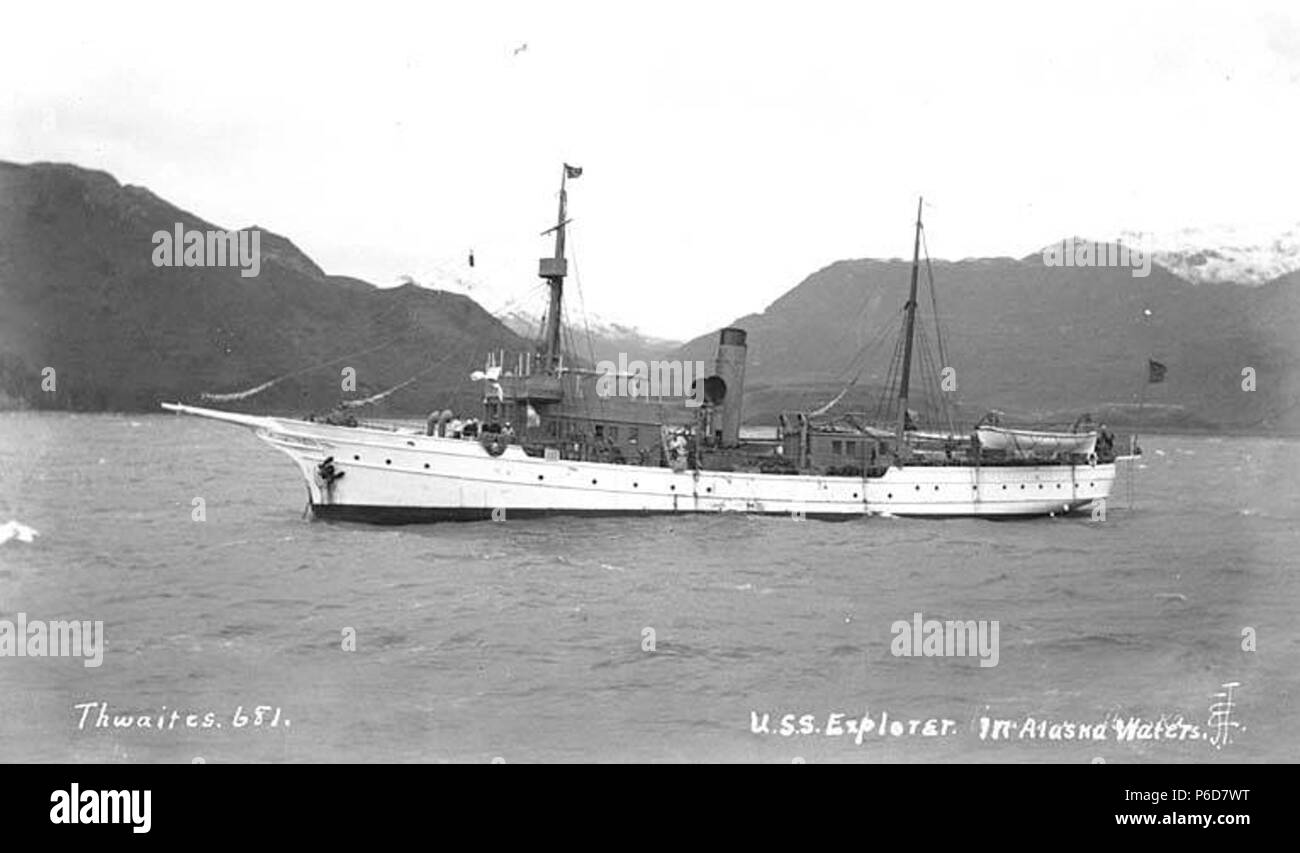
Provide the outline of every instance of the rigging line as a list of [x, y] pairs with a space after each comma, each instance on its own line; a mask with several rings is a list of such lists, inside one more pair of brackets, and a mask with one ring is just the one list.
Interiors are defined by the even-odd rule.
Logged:
[[[572, 324], [568, 319], [567, 307], [562, 306], [561, 323], [561, 333], [568, 342], [568, 348], [571, 355], [577, 360], [577, 348], [573, 338]], [[583, 392], [580, 396], [582, 410], [588, 421], [595, 419], [590, 398]], [[607, 411], [604, 398], [597, 394], [597, 402], [600, 408], [600, 413], [603, 417]], [[575, 387], [579, 387], [583, 381], [582, 374], [574, 374]]]
[[944, 420], [944, 401], [939, 391], [938, 376], [934, 362], [934, 354], [931, 348], [928, 334], [925, 330], [924, 324], [918, 324], [920, 349], [920, 370], [922, 378], [922, 385], [925, 395], [925, 405], [928, 417], [932, 417], [932, 422], [939, 426]]
[[579, 302], [579, 311], [582, 317], [584, 329], [587, 337], [588, 351], [593, 368], [596, 362], [594, 342], [585, 308], [585, 300], [581, 280], [576, 239], [570, 239], [570, 249], [569, 253], [572, 258], [574, 267], [574, 280]]
[[862, 298], [862, 302], [855, 314], [852, 321], [837, 340], [834, 349], [838, 349], [843, 342], [854, 330], [859, 328], [859, 321], [866, 311], [874, 294], [868, 289], [864, 288], [864, 293]]
[[[594, 339], [590, 326], [585, 308], [585, 296], [581, 281], [577, 241], [570, 235], [570, 255], [573, 259], [574, 269], [574, 278], [579, 304], [578, 309], [582, 317], [583, 329], [587, 339], [588, 351], [592, 367], [597, 367]], [[609, 407], [605, 398], [597, 394], [597, 400], [602, 418], [607, 415]], [[584, 408], [589, 418], [591, 417], [591, 405], [586, 395], [583, 395]], [[581, 383], [583, 378], [579, 374], [575, 381]], [[576, 354], [576, 344], [573, 348]]]
[[917, 322], [915, 328], [913, 384], [909, 390], [908, 402], [919, 414], [923, 413], [927, 420], [931, 419], [934, 413], [929, 386], [930, 381], [926, 356], [928, 344], [922, 323]]
[[[891, 323], [894, 319], [892, 315], [882, 322], [874, 334], [857, 352], [844, 368], [839, 371], [837, 378], [846, 376], [857, 368], [857, 372], [849, 383], [851, 385], [856, 382], [868, 362], [864, 361], [870, 352], [876, 347], [888, 339]], [[859, 367], [859, 361], [864, 363]]]
[[356, 408], [376, 402], [411, 384], [418, 379], [435, 369], [442, 367], [458, 354], [454, 350], [445, 357], [439, 361], [422, 369], [407, 379], [390, 388], [369, 397], [358, 400], [341, 401], [340, 406], [346, 408]]
[[885, 379], [884, 384], [880, 390], [873, 418], [878, 422], [894, 413], [897, 385], [902, 381], [899, 375], [904, 345], [902, 332], [896, 337], [894, 350]]
[[937, 306], [937, 299], [931, 262], [928, 252], [928, 244], [924, 227], [921, 230], [922, 243], [925, 254], [928, 283], [930, 292], [940, 360], [945, 367], [950, 365], [948, 361], [942, 337], [939, 312]]
[[815, 417], [823, 415], [829, 411], [842, 400], [856, 381], [857, 376], [855, 376], [853, 382], [846, 384], [836, 396], [822, 407], [808, 413], [808, 417]]
[[[870, 350], [887, 338], [894, 320], [894, 314], [884, 316], [873, 334], [860, 346], [854, 356], [837, 376], [845, 376], [852, 372], [858, 361]], [[841, 336], [841, 343], [846, 336]]]
[[901, 362], [903, 347], [903, 340], [901, 332], [894, 338], [894, 349], [884, 379], [884, 383], [879, 391], [879, 400], [881, 407], [885, 406], [887, 402], [891, 402], [895, 392], [895, 386], [897, 382], [897, 371]]
[[932, 396], [937, 385], [937, 374], [934, 364], [934, 357], [929, 338], [929, 334], [924, 323], [917, 323], [918, 335], [918, 351], [923, 393], [927, 394], [927, 405], [933, 410], [937, 408]]
[[870, 359], [866, 358], [870, 350], [885, 340], [884, 329], [883, 327], [872, 341], [862, 347], [847, 369], [851, 371], [856, 364], [857, 369], [853, 376], [830, 402], [814, 411], [809, 412], [809, 416], [820, 416], [829, 411], [843, 399], [850, 389], [854, 387], [870, 363]]
[[[865, 314], [870, 300], [870, 296], [868, 296], [858, 311], [835, 340], [834, 344], [830, 348], [830, 352], [833, 354], [841, 350], [853, 334], [862, 331], [862, 319]], [[861, 346], [857, 351], [861, 352]]]
[[244, 399], [259, 393], [290, 378], [347, 360], [357, 358], [393, 346], [406, 337], [410, 336], [415, 329], [393, 338], [382, 344], [289, 372], [253, 387], [242, 391], [222, 393], [202, 392], [199, 396], [203, 401], [230, 401]]
[[922, 325], [923, 343], [923, 372], [928, 372], [929, 393], [935, 395], [931, 407], [937, 423], [946, 424], [950, 433], [955, 432], [951, 416], [948, 409], [946, 393], [942, 389], [940, 368], [936, 361], [935, 352], [930, 348], [929, 333], [924, 331], [924, 325]]
[[879, 421], [882, 415], [882, 409], [884, 402], [885, 396], [892, 374], [894, 362], [898, 348], [896, 340], [893, 354], [891, 354], [883, 380], [884, 385], [881, 389], [877, 389], [874, 394], [875, 400], [875, 405], [871, 412], [871, 417], [873, 422]]
[[[863, 345], [842, 375], [853, 369], [859, 359], [864, 359], [879, 345], [888, 339], [895, 316], [888, 316], [880, 325], [873, 336]], [[858, 374], [862, 373], [859, 368]]]

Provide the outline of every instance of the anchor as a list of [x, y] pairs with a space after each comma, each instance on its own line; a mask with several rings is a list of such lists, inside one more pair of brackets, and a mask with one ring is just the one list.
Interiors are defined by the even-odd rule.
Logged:
[[317, 482], [322, 486], [325, 496], [325, 502], [332, 502], [332, 493], [335, 482], [344, 477], [346, 472], [337, 471], [334, 466], [334, 457], [330, 456], [317, 466], [316, 473]]

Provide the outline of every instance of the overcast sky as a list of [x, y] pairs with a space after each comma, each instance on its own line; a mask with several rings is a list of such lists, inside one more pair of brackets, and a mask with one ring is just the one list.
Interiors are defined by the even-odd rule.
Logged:
[[466, 276], [489, 309], [514, 298], [535, 311], [543, 304], [535, 260], [549, 251], [539, 232], [552, 224], [561, 161], [584, 167], [570, 194], [577, 282], [586, 311], [667, 336], [687, 338], [764, 307], [816, 269], [841, 258], [909, 256], [916, 195], [925, 193], [928, 242], [933, 256], [1024, 255], [1068, 233], [1104, 237], [1123, 229], [1161, 231], [1226, 224], [1278, 232], [1300, 219], [1300, 14], [1295, 3], [833, 3], [361, 3], [325, 10], [304, 4], [68, 4], [30, 1], [6, 7], [0, 56], [0, 159], [65, 161], [105, 170], [227, 228], [257, 224], [289, 237], [328, 271], [391, 286], [401, 277]]

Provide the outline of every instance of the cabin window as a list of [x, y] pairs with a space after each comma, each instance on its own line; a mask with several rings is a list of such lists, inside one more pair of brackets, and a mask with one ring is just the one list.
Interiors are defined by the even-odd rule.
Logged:
[[553, 437], [557, 435], [557, 423], [553, 420], [548, 420], [546, 426], [546, 434]]
[[857, 450], [857, 441], [846, 441], [846, 453], [852, 456], [856, 456]]
[[838, 440], [833, 440], [831, 443], [831, 450], [832, 454], [837, 455], [842, 455], [842, 442]]
[[608, 429], [608, 437], [611, 442], [618, 442], [619, 436], [619, 427], [612, 425]]
[[639, 427], [630, 427], [628, 437], [629, 443], [639, 443]]
[[598, 441], [604, 439], [604, 425], [598, 424], [594, 426], [594, 438]]

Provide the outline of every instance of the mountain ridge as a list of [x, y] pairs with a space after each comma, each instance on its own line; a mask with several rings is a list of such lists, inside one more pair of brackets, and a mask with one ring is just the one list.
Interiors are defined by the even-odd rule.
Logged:
[[[1025, 421], [1072, 420], [1071, 414], [1092, 413], [1124, 425], [1134, 425], [1149, 357], [1170, 367], [1166, 382], [1146, 388], [1145, 424], [1170, 428], [1298, 433], [1300, 419], [1293, 402], [1300, 398], [1300, 348], [1295, 331], [1300, 315], [1300, 273], [1292, 273], [1256, 287], [1211, 283], [1193, 284], [1156, 265], [1147, 278], [1133, 278], [1127, 268], [1045, 266], [1036, 254], [1017, 261], [932, 261], [946, 346], [959, 386], [949, 399], [968, 422], [991, 408], [1009, 411]], [[856, 259], [834, 262], [813, 273], [761, 311], [739, 317], [732, 323], [749, 331], [746, 422], [771, 422], [781, 410], [817, 407], [848, 385], [845, 367], [883, 324], [889, 340], [897, 337], [910, 274], [911, 262]], [[873, 409], [886, 375], [890, 351], [880, 350], [840, 408]], [[688, 342], [677, 354], [685, 358], [708, 358], [715, 337], [707, 333]], [[932, 329], [933, 319], [923, 266], [917, 312]], [[1257, 390], [1242, 391], [1246, 366], [1256, 370]]]
[[[235, 267], [155, 267], [152, 234], [180, 223], [185, 229], [222, 230], [207, 220], [168, 203], [147, 189], [121, 185], [109, 174], [66, 164], [0, 164], [0, 400], [9, 406], [83, 410], [154, 410], [162, 399], [196, 400], [200, 392], [237, 392], [292, 373], [265, 392], [231, 405], [257, 411], [319, 409], [384, 391], [422, 370], [425, 377], [368, 412], [419, 412], [446, 405], [472, 407], [478, 397], [467, 377], [492, 348], [518, 349], [520, 339], [468, 297], [410, 287], [383, 289], [349, 277], [327, 275], [286, 237], [262, 229], [260, 275], [245, 279]], [[356, 370], [356, 390], [343, 391], [342, 367]], [[429, 354], [434, 349], [464, 355], [445, 365]], [[53, 393], [41, 388], [42, 370], [55, 368]]]

